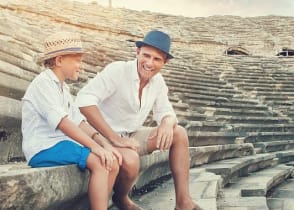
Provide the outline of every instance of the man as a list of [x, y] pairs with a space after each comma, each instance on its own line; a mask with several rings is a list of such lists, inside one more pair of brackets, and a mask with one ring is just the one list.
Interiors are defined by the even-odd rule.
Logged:
[[[159, 73], [162, 68], [173, 56], [169, 53], [170, 47], [170, 37], [166, 34], [160, 31], [155, 30], [150, 32], [145, 36], [143, 41], [137, 41], [136, 60], [125, 62], [120, 61], [111, 63], [93, 79], [79, 92], [76, 100], [81, 111], [86, 117], [89, 123], [95, 128], [117, 148], [121, 153], [123, 157], [123, 162], [114, 187], [113, 201], [120, 209], [129, 210], [141, 210], [128, 196], [129, 193], [139, 172], [139, 155], [144, 155], [152, 152], [158, 149], [161, 151], [166, 150], [170, 150], [170, 165], [175, 184], [176, 200], [176, 210], [189, 209], [202, 209], [195, 204], [190, 196], [189, 189], [189, 161], [188, 138], [185, 129], [177, 124], [176, 116], [168, 97], [168, 89], [161, 74]], [[158, 127], [151, 128], [142, 126], [151, 110], [153, 110], [153, 118], [157, 121]]]

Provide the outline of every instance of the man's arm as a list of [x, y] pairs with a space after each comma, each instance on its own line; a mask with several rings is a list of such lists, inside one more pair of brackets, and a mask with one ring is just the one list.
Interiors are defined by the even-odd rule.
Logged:
[[119, 138], [119, 137], [108, 124], [104, 119], [96, 105], [91, 105], [93, 106], [80, 107], [80, 110], [82, 114], [86, 117], [88, 122], [98, 131], [106, 138], [110, 140], [112, 142]]
[[104, 119], [99, 110], [97, 106], [94, 105], [90, 106], [80, 107], [80, 110], [82, 114], [86, 117], [88, 122], [98, 131], [114, 145], [114, 146], [119, 147], [128, 147], [136, 150], [136, 146], [131, 142], [127, 140], [130, 138], [125, 138], [121, 137], [115, 132], [113, 130], [110, 126]]

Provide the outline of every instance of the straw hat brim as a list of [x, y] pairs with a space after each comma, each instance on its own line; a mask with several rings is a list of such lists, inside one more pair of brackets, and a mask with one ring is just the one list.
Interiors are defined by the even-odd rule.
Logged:
[[42, 64], [44, 61], [58, 56], [74, 54], [89, 54], [89, 52], [84, 50], [85, 49], [80, 49], [78, 50], [63, 50], [61, 51], [48, 54], [41, 53], [37, 55], [36, 60], [36, 61], [38, 64]]

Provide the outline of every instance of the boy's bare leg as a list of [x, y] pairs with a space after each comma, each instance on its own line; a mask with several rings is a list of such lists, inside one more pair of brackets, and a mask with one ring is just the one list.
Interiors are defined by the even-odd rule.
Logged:
[[92, 210], [106, 210], [108, 206], [108, 193], [109, 191], [108, 186], [109, 178], [108, 180], [109, 173], [104, 166], [100, 163], [100, 159], [95, 155], [91, 153], [90, 154], [87, 160], [87, 167], [90, 171], [90, 175], [89, 182], [88, 191], [91, 207]]

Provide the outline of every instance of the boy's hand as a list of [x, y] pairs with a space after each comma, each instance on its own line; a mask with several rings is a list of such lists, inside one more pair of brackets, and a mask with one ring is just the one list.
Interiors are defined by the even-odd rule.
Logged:
[[104, 149], [105, 149], [110, 152], [117, 158], [119, 165], [122, 165], [122, 156], [120, 152], [118, 150], [108, 143], [105, 145], [104, 144]]
[[95, 148], [91, 149], [92, 154], [93, 153], [100, 158], [101, 163], [107, 170], [111, 171], [114, 159], [115, 158], [113, 154], [109, 151], [108, 151], [100, 146], [98, 144]]

